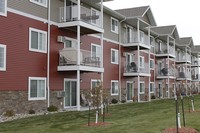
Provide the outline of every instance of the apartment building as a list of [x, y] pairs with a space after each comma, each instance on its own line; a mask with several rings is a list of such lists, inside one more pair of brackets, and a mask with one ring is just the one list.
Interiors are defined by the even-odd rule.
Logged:
[[[189, 94], [195, 91], [199, 93], [199, 57], [198, 46], [194, 46], [192, 38], [183, 38], [180, 40], [176, 26], [157, 26], [152, 12], [149, 6], [117, 10], [115, 11], [103, 6], [103, 2], [111, 0], [32, 0], [14, 1], [0, 0], [0, 102], [0, 113], [10, 109], [18, 113], [27, 113], [32, 109], [37, 112], [46, 110], [48, 106], [55, 105], [60, 109], [72, 109], [79, 110], [83, 107], [82, 100], [85, 100], [85, 95], [101, 81], [104, 87], [109, 93], [109, 102], [114, 98], [120, 100], [132, 101], [134, 100], [139, 102], [146, 101], [150, 101], [152, 96], [159, 98], [172, 98], [175, 94], [175, 87], [179, 87], [182, 93]], [[188, 84], [184, 91], [181, 87], [184, 83]], [[183, 61], [181, 58], [183, 53], [185, 57]]]

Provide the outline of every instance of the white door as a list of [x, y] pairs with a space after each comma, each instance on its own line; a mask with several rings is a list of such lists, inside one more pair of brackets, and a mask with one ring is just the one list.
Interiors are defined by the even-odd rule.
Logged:
[[76, 91], [77, 93], [76, 81], [74, 80], [65, 80], [64, 83], [64, 92], [65, 90], [64, 105], [66, 107], [72, 107], [76, 106], [76, 94], [77, 96]]
[[163, 92], [162, 83], [159, 83], [158, 86], [158, 94], [159, 98], [162, 98], [163, 96]]

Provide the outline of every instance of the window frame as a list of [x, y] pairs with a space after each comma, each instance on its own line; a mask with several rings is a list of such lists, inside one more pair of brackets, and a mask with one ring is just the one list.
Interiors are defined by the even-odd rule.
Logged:
[[42, 4], [41, 2], [38, 2], [34, 0], [31, 0], [29, 1], [33, 3], [44, 7], [47, 8], [48, 2], [48, 0], [44, 0], [46, 1], [46, 4]]
[[[119, 95], [119, 81], [117, 80], [111, 80], [111, 96], [114, 96]], [[117, 83], [117, 87], [116, 89], [115, 87], [115, 92], [117, 88], [117, 92], [118, 93], [113, 93], [112, 88], [112, 83]], [[116, 87], [116, 85], [114, 86]]]
[[4, 12], [0, 12], [0, 16], [7, 16], [7, 0], [4, 0]]
[[0, 71], [6, 71], [6, 45], [0, 44], [0, 48], [3, 48], [3, 56], [4, 62], [3, 63], [3, 67], [0, 67]]
[[[111, 17], [111, 32], [118, 34], [119, 34], [119, 20], [115, 19], [116, 18]], [[113, 25], [112, 21], [116, 21], [117, 25], [117, 27], [116, 25], [114, 30], [112, 29]]]
[[144, 62], [145, 64], [144, 56], [138, 56], [140, 57], [138, 58], [143, 60], [139, 62], [141, 63], [139, 64], [140, 68], [144, 68]]
[[[150, 69], [153, 70], [154, 70], [155, 65], [154, 60], [155, 59], [150, 59]], [[152, 66], [153, 65], [151, 68], [151, 61], [153, 62]]]
[[[119, 50], [111, 48], [111, 64], [119, 64]], [[113, 60], [112, 56], [112, 52], [116, 53], [113, 55], [115, 55], [114, 59], [115, 59], [113, 62], [112, 58]], [[116, 56], [117, 56], [117, 57], [116, 58]]]
[[[144, 81], [140, 81], [140, 90], [139, 94], [144, 94], [145, 92], [145, 82]], [[141, 90], [141, 84], [144, 84], [144, 87], [142, 91]]]
[[[150, 82], [150, 87], [149, 85], [150, 89], [150, 93], [155, 93], [155, 83], [154, 82]], [[151, 91], [151, 85], [152, 83], [152, 87], [153, 87]]]
[[[29, 51], [38, 52], [43, 53], [47, 53], [47, 32], [46, 31], [33, 28], [30, 27], [29, 30]], [[42, 50], [38, 49], [40, 48], [36, 49], [32, 48], [31, 44], [32, 36], [32, 31], [39, 33], [37, 34], [41, 33], [45, 35], [45, 43], [44, 46], [45, 44], [44, 48], [46, 49]]]
[[[99, 86], [100, 84], [100, 80], [96, 79], [91, 79], [91, 96], [96, 95], [92, 93], [94, 92], [92, 91], [93, 89], [93, 83], [94, 81], [97, 85], [99, 81]], [[97, 87], [96, 85], [94, 88]]]
[[[28, 99], [29, 101], [40, 100], [46, 100], [46, 77], [29, 77], [28, 82]], [[41, 80], [45, 82], [44, 85], [44, 97], [37, 97], [39, 96], [35, 97], [31, 97], [31, 80], [37, 80], [37, 81]]]

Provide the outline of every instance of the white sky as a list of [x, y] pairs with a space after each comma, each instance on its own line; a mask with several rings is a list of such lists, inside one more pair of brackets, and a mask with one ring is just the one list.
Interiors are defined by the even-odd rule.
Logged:
[[105, 2], [105, 4], [104, 5], [114, 10], [116, 9], [129, 8], [134, 7], [145, 6], [149, 5], [154, 16], [154, 18], [158, 26], [172, 25], [176, 25], [180, 37], [192, 37], [193, 39], [194, 45], [200, 45], [200, 0], [116, 0], [109, 2]]

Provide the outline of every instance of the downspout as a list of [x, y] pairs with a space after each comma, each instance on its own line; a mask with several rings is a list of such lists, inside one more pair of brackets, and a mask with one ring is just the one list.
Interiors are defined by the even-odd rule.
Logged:
[[49, 0], [48, 5], [48, 30], [47, 37], [48, 35], [47, 39], [48, 37], [47, 46], [47, 107], [51, 106], [50, 105], [50, 89], [49, 84], [50, 76], [49, 71], [50, 73], [50, 24], [51, 26], [50, 21], [50, 13], [51, 15], [50, 10], [50, 6], [51, 0]]
[[119, 43], [119, 55], [120, 53], [119, 60], [119, 100], [121, 101], [122, 98], [121, 95], [122, 97], [121, 92], [121, 32], [122, 34], [121, 29], [122, 31], [121, 27], [121, 23], [126, 20], [126, 16], [123, 20], [119, 21], [119, 27], [120, 25], [119, 30], [120, 28], [118, 37]]

